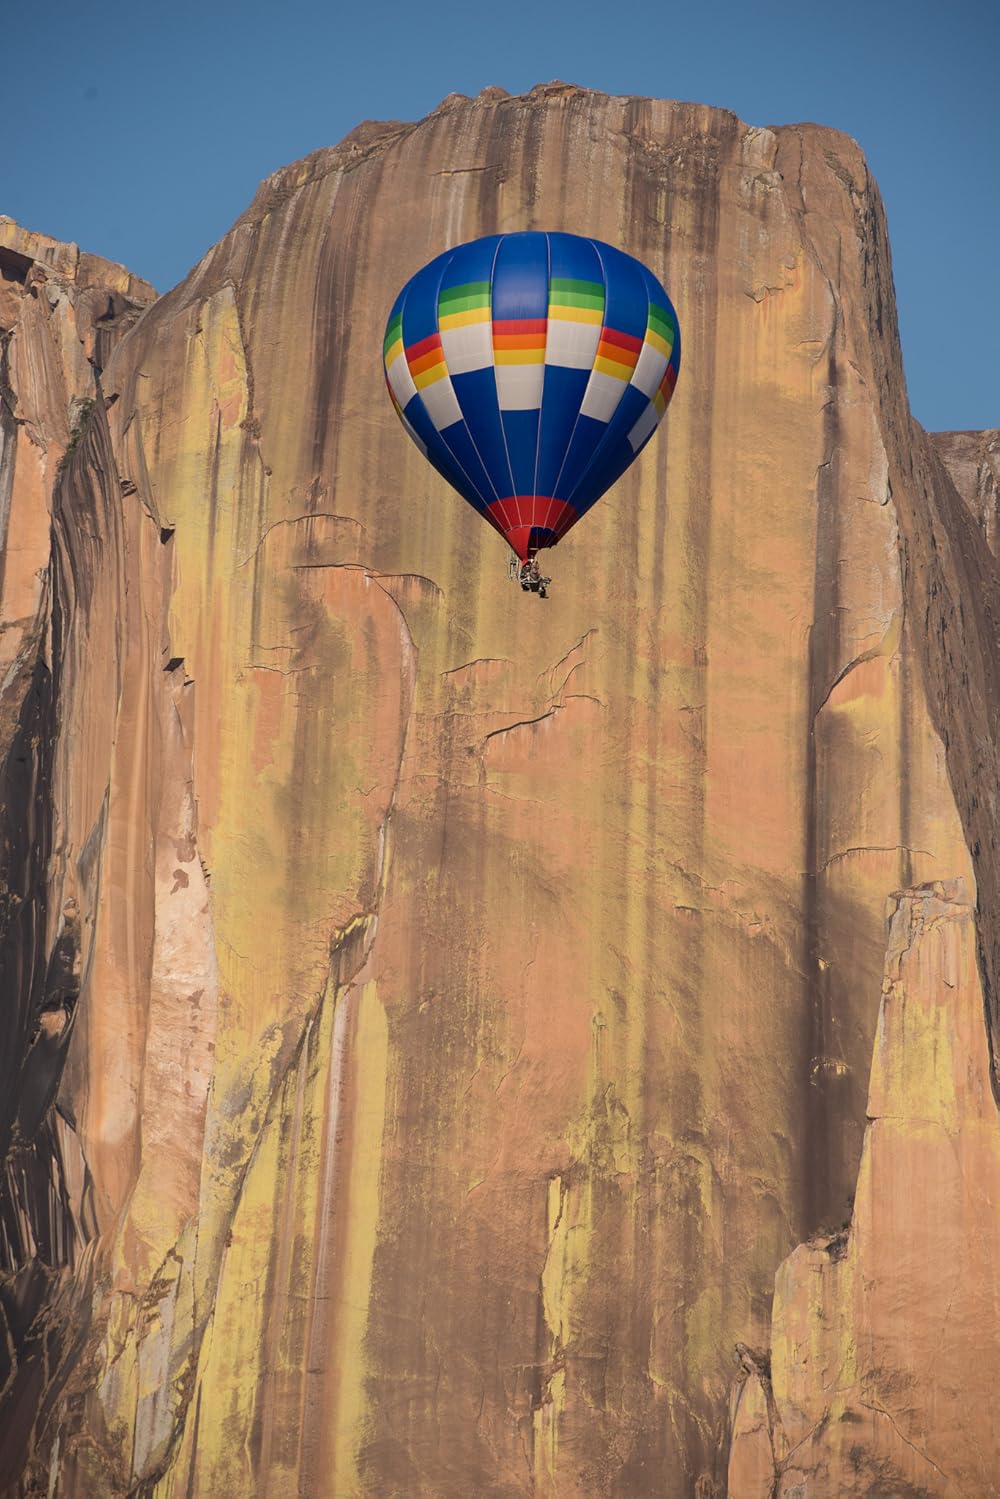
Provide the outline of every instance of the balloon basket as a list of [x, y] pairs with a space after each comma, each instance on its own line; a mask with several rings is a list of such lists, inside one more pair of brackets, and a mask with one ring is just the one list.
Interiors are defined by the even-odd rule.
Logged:
[[552, 581], [550, 577], [542, 575], [537, 560], [537, 554], [533, 553], [522, 563], [515, 555], [510, 558], [508, 566], [508, 576], [519, 583], [524, 592], [533, 594], [542, 599], [548, 598], [548, 586]]

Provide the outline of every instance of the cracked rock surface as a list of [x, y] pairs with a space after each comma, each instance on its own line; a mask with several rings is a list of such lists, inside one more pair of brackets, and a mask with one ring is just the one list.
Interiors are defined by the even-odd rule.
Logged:
[[[1000, 942], [995, 861], [994, 582], [989, 505], [960, 497], [972, 464], [935, 449], [907, 412], [882, 206], [857, 145], [817, 126], [758, 129], [709, 107], [611, 97], [556, 84], [523, 95], [452, 96], [419, 124], [372, 124], [276, 174], [183, 284], [159, 300], [109, 275], [118, 304], [73, 386], [77, 345], [21, 312], [37, 249], [14, 246], [0, 290], [23, 320], [6, 344], [0, 434], [70, 458], [0, 461], [26, 541], [4, 571], [4, 783], [22, 821], [4, 837], [3, 980], [12, 1121], [0, 1291], [7, 1359], [0, 1486], [19, 1499], [237, 1495], [435, 1499], [756, 1494], [810, 1431], [809, 1499], [834, 1492], [850, 1447], [824, 1450], [812, 1365], [779, 1341], [788, 1267], [818, 1252], [846, 1284], [862, 1230], [844, 1236], [859, 1173], [871, 1170], [870, 1063], [899, 1070], [899, 1031], [878, 1030], [888, 892], [938, 880], [937, 894], [900, 898], [951, 908], [982, 966], [990, 1016]], [[679, 310], [686, 361], [663, 433], [552, 557], [553, 587], [544, 605], [510, 583], [501, 542], [434, 474], [399, 428], [382, 387], [378, 342], [397, 287], [445, 245], [495, 230], [561, 228], [619, 242], [659, 274]], [[860, 1374], [870, 1457], [908, 1475], [900, 1443], [938, 1465], [912, 1471], [930, 1494], [965, 1481], [958, 1450], [930, 1442], [932, 1385], [906, 1396]], [[893, 1245], [926, 1164], [915, 1115], [902, 1120], [879, 1273], [906, 1296]], [[953, 1113], [995, 1132], [992, 1097], [955, 1094]], [[924, 1275], [944, 1279], [953, 1238], [920, 1239]], [[949, 1044], [988, 1046], [982, 1015]]]

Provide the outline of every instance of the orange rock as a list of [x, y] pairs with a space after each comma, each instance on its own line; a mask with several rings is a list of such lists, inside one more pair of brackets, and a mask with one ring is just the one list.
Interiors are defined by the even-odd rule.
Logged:
[[1000, 1341], [1000, 1324], [992, 1288], [1000, 1231], [994, 1204], [1000, 1191], [1000, 1144], [983, 1023], [974, 913], [959, 882], [937, 883], [895, 896], [868, 1106], [868, 1121], [853, 1216], [848, 1230], [814, 1239], [796, 1250], [777, 1272], [770, 1378], [756, 1370], [737, 1394], [729, 1482], [729, 1499], [754, 1499], [761, 1494], [830, 1496], [995, 1494], [1000, 1473], [1000, 1442], [992, 1416], [993, 1389], [973, 1372], [992, 1368]]
[[[84, 484], [75, 488], [65, 573], [54, 561], [60, 510], [57, 492], [76, 454], [102, 420], [97, 367], [155, 293], [123, 269], [0, 219], [0, 992], [3, 1002], [4, 1045], [0, 1050], [0, 1154], [4, 1162], [0, 1202], [0, 1387], [5, 1408], [0, 1419], [0, 1485], [6, 1486], [24, 1461], [41, 1404], [60, 1382], [60, 1362], [80, 1346], [88, 1279], [71, 1280], [98, 1232], [92, 1177], [67, 1104], [61, 1114], [53, 1105], [81, 1016], [79, 996], [94, 981], [86, 957], [91, 951], [95, 906], [82, 918], [76, 888], [99, 885], [103, 854], [101, 839], [77, 838], [81, 812], [100, 808], [108, 777], [108, 740], [114, 724], [99, 717], [115, 697], [114, 667], [98, 672], [99, 689], [90, 695], [92, 755], [74, 739], [61, 686], [75, 674], [82, 689], [91, 685], [66, 653], [59, 604], [87, 613], [97, 552], [114, 558], [118, 540], [113, 525], [94, 532]], [[95, 655], [114, 648], [121, 617], [91, 640]], [[59, 758], [73, 763], [72, 787], [55, 772]], [[66, 1278], [70, 1299], [58, 1315], [52, 1304]], [[114, 609], [117, 589], [109, 588], [104, 603]]]

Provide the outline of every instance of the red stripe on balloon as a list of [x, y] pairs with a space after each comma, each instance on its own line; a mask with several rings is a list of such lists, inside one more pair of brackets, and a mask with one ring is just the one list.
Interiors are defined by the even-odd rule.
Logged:
[[547, 317], [532, 319], [494, 320], [492, 326], [494, 334], [508, 335], [537, 333], [545, 333], [547, 326]]
[[[486, 507], [486, 515], [502, 532], [522, 562], [527, 559], [532, 533], [536, 531], [547, 531], [557, 539], [564, 534], [578, 517], [578, 513], [572, 505], [555, 497], [540, 495], [519, 495], [496, 500]], [[540, 545], [552, 545], [551, 541], [542, 540]]]
[[415, 344], [406, 348], [406, 357], [409, 365], [432, 350], [441, 348], [441, 340], [439, 332], [434, 332]]
[[638, 355], [642, 348], [643, 340], [623, 332], [606, 327], [602, 327], [599, 342], [616, 345], [623, 349], [628, 350]]

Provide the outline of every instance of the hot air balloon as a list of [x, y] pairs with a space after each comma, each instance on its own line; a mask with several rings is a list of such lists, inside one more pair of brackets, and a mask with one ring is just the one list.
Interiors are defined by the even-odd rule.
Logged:
[[388, 320], [383, 355], [388, 390], [405, 429], [444, 479], [505, 537], [519, 561], [522, 586], [545, 593], [535, 554], [556, 544], [631, 464], [658, 426], [673, 392], [680, 361], [680, 334], [675, 310], [657, 278], [636, 259], [603, 242], [566, 233], [523, 232], [485, 236], [442, 253], [415, 274], [398, 295]]

